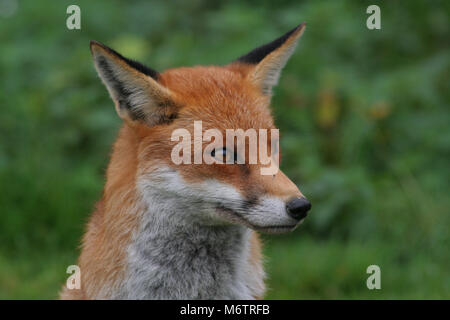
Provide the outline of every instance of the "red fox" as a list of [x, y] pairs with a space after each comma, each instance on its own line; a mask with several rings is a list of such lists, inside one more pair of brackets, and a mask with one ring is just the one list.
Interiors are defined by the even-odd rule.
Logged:
[[[78, 264], [81, 274], [81, 289], [62, 288], [61, 299], [259, 299], [264, 297], [265, 290], [261, 248], [257, 232], [278, 233], [293, 231], [306, 216], [311, 206], [295, 184], [280, 171], [269, 175], [262, 175], [259, 170], [262, 164], [228, 163], [175, 164], [171, 156], [175, 143], [171, 138], [174, 131], [181, 128], [193, 133], [195, 121], [202, 121], [203, 129], [215, 128], [223, 133], [228, 129], [275, 129], [274, 122], [269, 107], [273, 87], [305, 28], [304, 22], [279, 38], [254, 50], [225, 66], [201, 66], [176, 68], [160, 73], [124, 56], [100, 43], [92, 41], [90, 47], [96, 70], [114, 102], [117, 113], [124, 121], [116, 140], [108, 167], [103, 195], [89, 221], [82, 243], [82, 249]], [[224, 148], [211, 150], [212, 157], [233, 158], [240, 151], [230, 147], [227, 140]]]

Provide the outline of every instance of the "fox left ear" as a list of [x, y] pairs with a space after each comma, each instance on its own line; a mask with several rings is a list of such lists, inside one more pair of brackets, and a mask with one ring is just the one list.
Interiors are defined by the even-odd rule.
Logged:
[[241, 63], [255, 66], [247, 73], [247, 78], [261, 88], [262, 92], [267, 95], [271, 94], [272, 89], [278, 82], [281, 71], [294, 51], [298, 40], [303, 33], [306, 25], [304, 22], [277, 39], [260, 47], [257, 48], [236, 60], [235, 63]]
[[171, 92], [159, 82], [159, 73], [143, 65], [138, 62], [124, 57], [113, 49], [92, 40], [90, 46], [94, 61], [95, 66], [100, 77], [107, 88], [115, 104], [118, 115], [124, 120], [131, 124], [138, 122], [146, 123], [149, 127], [170, 122], [176, 117], [179, 106], [175, 101]]

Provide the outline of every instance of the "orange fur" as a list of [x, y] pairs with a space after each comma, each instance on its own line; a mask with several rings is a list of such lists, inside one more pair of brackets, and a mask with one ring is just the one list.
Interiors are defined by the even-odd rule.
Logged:
[[[277, 58], [286, 52], [303, 31], [303, 27], [296, 31], [284, 45], [270, 55], [257, 67], [238, 62], [222, 67], [213, 66], [171, 69], [161, 74], [157, 81], [141, 74], [116, 57], [112, 56], [104, 47], [94, 44], [91, 48], [94, 55], [104, 55], [128, 71], [124, 77], [149, 89], [153, 98], [156, 94], [159, 100], [170, 100], [170, 103], [164, 103], [165, 108], [164, 115], [175, 111], [177, 115], [176, 120], [166, 124], [149, 126], [148, 123], [131, 119], [128, 115], [124, 115], [115, 99], [116, 109], [125, 121], [114, 146], [107, 172], [104, 193], [89, 221], [82, 245], [82, 250], [78, 263], [81, 270], [81, 289], [75, 290], [62, 289], [61, 299], [87, 299], [98, 296], [102, 292], [113, 289], [124, 273], [126, 249], [134, 232], [138, 226], [140, 214], [144, 210], [136, 190], [136, 179], [138, 172], [151, 170], [162, 163], [176, 170], [187, 182], [196, 182], [211, 177], [233, 186], [247, 198], [255, 194], [266, 193], [285, 199], [302, 195], [296, 186], [280, 170], [275, 176], [261, 176], [259, 170], [261, 166], [257, 164], [233, 165], [216, 164], [176, 165], [170, 160], [171, 151], [175, 143], [170, 141], [171, 133], [178, 128], [186, 128], [193, 134], [193, 121], [198, 119], [202, 120], [204, 130], [216, 128], [222, 131], [229, 128], [256, 129], [275, 129], [269, 107], [270, 96], [261, 92], [261, 79]], [[261, 242], [254, 230], [250, 242], [250, 260], [255, 269], [262, 268]]]
[[124, 267], [124, 258], [125, 250], [133, 231], [137, 227], [139, 208], [135, 206], [139, 203], [136, 198], [135, 187], [136, 172], [138, 167], [137, 156], [138, 141], [135, 132], [129, 127], [125, 125], [120, 132], [114, 147], [110, 163], [106, 173], [107, 180], [102, 201], [100, 201], [91, 217], [87, 226], [87, 231], [83, 237], [82, 250], [78, 263], [81, 270], [81, 290], [69, 290], [65, 288], [61, 296], [62, 299], [73, 299], [88, 298], [97, 295], [104, 285], [113, 285], [120, 277]]

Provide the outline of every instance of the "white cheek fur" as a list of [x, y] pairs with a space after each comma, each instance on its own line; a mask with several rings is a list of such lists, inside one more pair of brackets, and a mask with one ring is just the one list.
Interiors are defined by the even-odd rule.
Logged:
[[112, 298], [131, 299], [251, 299], [264, 294], [264, 273], [261, 262], [250, 262], [250, 238], [253, 231], [241, 225], [217, 226], [213, 227], [199, 223], [204, 213], [208, 211], [201, 199], [213, 200], [219, 198], [230, 204], [241, 200], [242, 196], [232, 187], [209, 180], [201, 184], [187, 185], [176, 171], [165, 168], [139, 178], [137, 186], [146, 210], [140, 218], [139, 228], [133, 236], [127, 251], [127, 264], [124, 279]]
[[[284, 201], [278, 198], [265, 195], [261, 195], [253, 206], [245, 206], [246, 199], [242, 195], [235, 187], [219, 181], [215, 179], [208, 179], [198, 183], [188, 183], [175, 171], [168, 168], [163, 168], [148, 174], [142, 175], [138, 182], [138, 187], [144, 200], [151, 198], [159, 198], [158, 205], [165, 206], [169, 201], [172, 206], [178, 206], [181, 213], [177, 218], [191, 219], [192, 222], [196, 222], [213, 223], [224, 219], [215, 211], [218, 205], [228, 208], [238, 213], [240, 217], [246, 221], [245, 225], [250, 226], [259, 227], [293, 225], [297, 222], [287, 215]], [[240, 219], [230, 219], [235, 221]]]

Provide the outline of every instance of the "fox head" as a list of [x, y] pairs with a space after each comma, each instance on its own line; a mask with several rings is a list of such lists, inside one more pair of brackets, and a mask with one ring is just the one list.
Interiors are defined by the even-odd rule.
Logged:
[[[116, 165], [116, 170], [126, 170], [125, 166], [135, 166], [135, 187], [146, 207], [170, 218], [208, 225], [242, 224], [257, 231], [276, 233], [293, 230], [306, 215], [311, 205], [292, 181], [278, 169], [269, 175], [261, 174], [262, 163], [250, 163], [250, 138], [246, 139], [242, 148], [235, 148], [234, 142], [217, 138], [210, 144], [199, 144], [184, 137], [182, 145], [193, 151], [182, 156], [186, 158], [207, 157], [226, 161], [176, 163], [172, 157], [178, 142], [173, 140], [173, 133], [181, 129], [196, 140], [195, 123], [201, 121], [201, 134], [212, 128], [225, 136], [228, 129], [256, 130], [258, 137], [265, 130], [275, 129], [274, 122], [269, 108], [273, 86], [277, 84], [282, 69], [293, 52], [297, 42], [306, 27], [303, 23], [279, 38], [254, 50], [225, 66], [201, 66], [170, 69], [160, 73], [137, 62], [124, 57], [115, 51], [97, 42], [91, 42], [91, 50], [97, 71], [115, 104], [116, 111], [124, 121], [120, 146], [134, 145], [112, 156], [131, 158], [128, 164]], [[269, 149], [272, 157], [279, 157], [278, 145], [273, 143], [274, 137], [267, 133], [267, 141], [257, 147]], [[247, 160], [238, 162], [238, 158]], [[117, 142], [115, 149], [120, 148]]]

